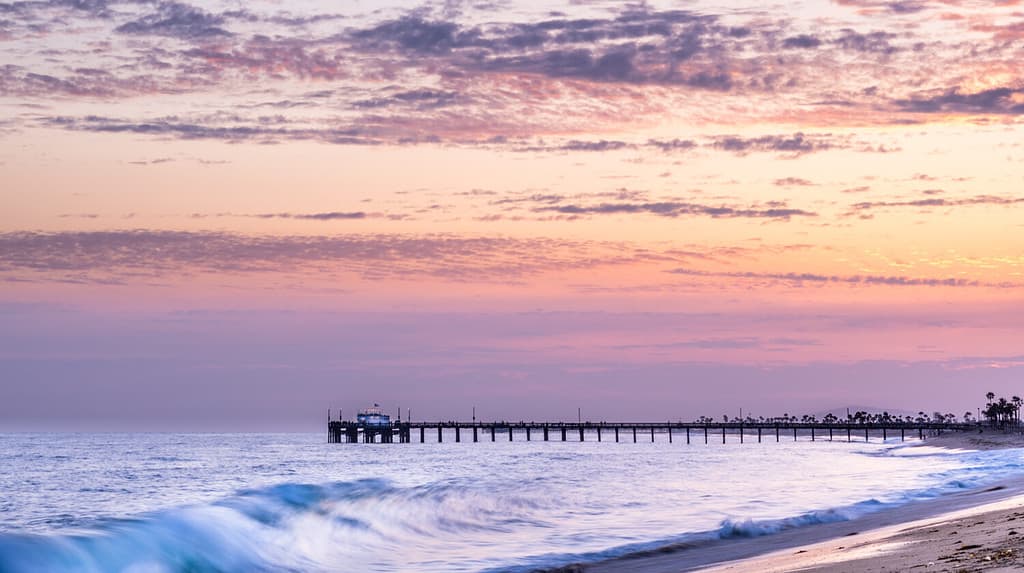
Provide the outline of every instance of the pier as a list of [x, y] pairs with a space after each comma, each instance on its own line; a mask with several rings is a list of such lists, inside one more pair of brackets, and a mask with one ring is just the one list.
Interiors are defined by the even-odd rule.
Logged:
[[341, 420], [331, 420], [328, 415], [328, 443], [417, 443], [522, 441], [625, 442], [658, 441], [705, 444], [734, 442], [793, 441], [869, 441], [873, 438], [923, 439], [949, 431], [977, 431], [980, 426], [975, 423], [897, 421], [884, 423], [847, 421], [833, 422], [582, 422], [514, 422], [404, 421], [370, 424]]

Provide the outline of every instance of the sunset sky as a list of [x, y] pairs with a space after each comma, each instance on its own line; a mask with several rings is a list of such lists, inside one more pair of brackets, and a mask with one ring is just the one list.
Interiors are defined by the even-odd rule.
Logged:
[[962, 413], [984, 404], [984, 392], [1024, 395], [1024, 4], [1019, 0], [846, 0], [791, 2], [458, 2], [432, 3], [277, 1], [231, 2], [28, 0], [0, 4], [0, 429], [320, 429], [328, 407], [352, 412], [375, 401], [419, 419], [486, 418], [575, 419], [577, 406], [589, 420], [692, 419], [700, 415], [810, 413], [849, 405]]

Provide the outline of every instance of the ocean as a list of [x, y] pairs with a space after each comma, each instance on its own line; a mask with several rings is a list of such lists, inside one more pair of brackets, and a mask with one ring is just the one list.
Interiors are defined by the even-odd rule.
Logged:
[[659, 434], [656, 442], [580, 442], [499, 441], [392, 444], [327, 444], [324, 434], [12, 434], [0, 435], [0, 572], [124, 572], [128, 573], [297, 571], [405, 571], [428, 572], [525, 571], [608, 558], [678, 542], [769, 535], [778, 530], [836, 521], [1009, 478], [1024, 469], [1024, 450], [957, 452], [897, 441], [845, 442], [774, 439], [703, 443], [703, 436], [691, 444]]

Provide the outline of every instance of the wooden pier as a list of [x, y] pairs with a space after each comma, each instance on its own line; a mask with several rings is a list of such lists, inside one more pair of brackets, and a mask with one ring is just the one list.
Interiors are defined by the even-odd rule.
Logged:
[[328, 443], [425, 443], [499, 441], [591, 441], [632, 442], [660, 440], [670, 442], [697, 443], [728, 442], [796, 441], [802, 438], [809, 441], [870, 441], [872, 437], [885, 439], [898, 437], [903, 441], [909, 437], [921, 439], [949, 431], [978, 431], [978, 424], [930, 422], [899, 422], [877, 423], [839, 422], [539, 422], [467, 422], [449, 421], [427, 422], [391, 422], [387, 424], [367, 425], [350, 421], [328, 420]]

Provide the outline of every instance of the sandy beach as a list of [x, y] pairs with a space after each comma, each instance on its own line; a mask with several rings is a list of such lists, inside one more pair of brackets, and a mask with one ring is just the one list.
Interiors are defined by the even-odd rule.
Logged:
[[[718, 573], [813, 571], [847, 573], [861, 572], [926, 571], [963, 572], [1024, 570], [1024, 482], [1023, 478], [979, 489], [910, 504], [847, 521], [787, 530], [771, 535], [746, 539], [671, 546], [658, 550], [583, 566], [573, 566], [563, 570], [593, 573], [671, 573], [683, 571]], [[1024, 448], [1024, 437], [1018, 434], [986, 433], [950, 434], [929, 439], [921, 445], [953, 449], [974, 450], [1004, 448]]]
[[766, 573], [779, 573], [793, 571], [814, 571], [844, 573], [861, 573], [924, 570], [931, 571], [962, 572], [1024, 569], [1024, 496], [1017, 495], [1002, 501], [902, 524], [882, 528], [754, 558], [698, 569], [710, 573], [754, 571]]

